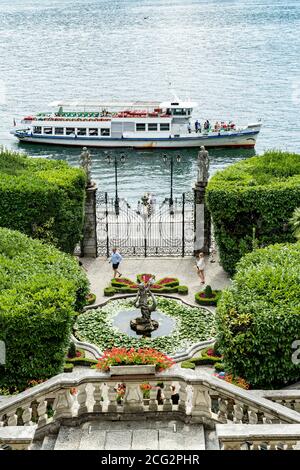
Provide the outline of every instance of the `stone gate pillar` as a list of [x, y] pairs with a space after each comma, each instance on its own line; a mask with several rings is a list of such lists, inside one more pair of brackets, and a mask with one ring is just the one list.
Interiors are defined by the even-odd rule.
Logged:
[[97, 257], [97, 229], [96, 206], [96, 201], [97, 185], [93, 182], [91, 185], [86, 187], [86, 194], [85, 209], [84, 222], [83, 239], [81, 243], [81, 256], [95, 258]]
[[208, 210], [205, 200], [205, 193], [207, 185], [207, 182], [196, 182], [194, 189], [194, 195], [195, 209], [194, 213], [195, 221], [195, 233], [194, 254], [197, 255], [201, 251], [205, 253], [205, 254], [209, 254], [209, 250], [211, 242], [211, 222], [210, 213]]
[[194, 254], [196, 255], [201, 251], [208, 255], [211, 242], [211, 218], [205, 200], [205, 194], [209, 176], [209, 155], [204, 146], [201, 146], [198, 154], [197, 163], [198, 168], [197, 179], [194, 189], [195, 212], [194, 210], [195, 218], [195, 233]]

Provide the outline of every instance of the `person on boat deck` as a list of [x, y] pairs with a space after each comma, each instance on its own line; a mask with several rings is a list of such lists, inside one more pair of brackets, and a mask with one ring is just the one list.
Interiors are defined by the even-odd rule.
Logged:
[[188, 129], [188, 133], [191, 133], [191, 126], [189, 122], [187, 128]]
[[218, 121], [216, 122], [214, 127], [215, 131], [219, 131], [221, 127], [219, 122]]
[[199, 132], [200, 124], [198, 120], [196, 120], [195, 125], [195, 132], [198, 133]]
[[210, 124], [208, 120], [206, 120], [204, 124], [204, 128], [205, 130], [209, 130], [210, 126]]

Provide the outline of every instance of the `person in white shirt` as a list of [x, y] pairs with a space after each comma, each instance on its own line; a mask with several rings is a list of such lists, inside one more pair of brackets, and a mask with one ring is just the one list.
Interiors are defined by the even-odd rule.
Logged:
[[117, 276], [118, 273], [119, 277], [123, 276], [122, 275], [118, 270], [120, 262], [121, 262], [123, 258], [122, 257], [118, 252], [116, 248], [113, 248], [111, 257], [109, 262], [112, 263], [112, 267], [114, 272], [114, 278], [118, 277]]
[[204, 253], [202, 252], [200, 252], [197, 258], [197, 262], [196, 263], [198, 275], [200, 279], [201, 284], [205, 284], [205, 276], [204, 272], [205, 268], [205, 264]]

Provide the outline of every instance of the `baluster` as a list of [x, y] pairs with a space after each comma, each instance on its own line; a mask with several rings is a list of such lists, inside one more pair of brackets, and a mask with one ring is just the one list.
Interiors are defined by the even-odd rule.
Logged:
[[288, 441], [284, 444], [286, 445], [286, 450], [294, 450], [294, 446], [296, 446], [297, 442], [298, 441]]
[[253, 441], [252, 445], [251, 450], [261, 450], [260, 445], [261, 447], [261, 442], [259, 441]]
[[186, 413], [187, 403], [187, 384], [184, 382], [180, 382], [179, 397], [178, 410], [184, 413]]
[[93, 387], [93, 395], [94, 401], [93, 412], [102, 412], [102, 399], [101, 401], [102, 395], [102, 385], [100, 384], [94, 384]]
[[135, 383], [129, 382], [130, 383], [126, 383], [126, 389], [124, 397], [124, 412], [144, 412], [143, 395], [139, 383]]
[[156, 382], [150, 382], [151, 387], [150, 391], [149, 410], [150, 411], [156, 411], [158, 410], [157, 395]]
[[227, 400], [221, 397], [219, 397], [218, 402], [219, 410], [217, 415], [219, 422], [223, 423], [227, 423], [227, 407], [228, 403]]
[[72, 414], [73, 400], [71, 396], [69, 388], [62, 390], [58, 391], [53, 405], [54, 415], [54, 419], [65, 418], [73, 417], [72, 416]]
[[48, 420], [47, 409], [47, 401], [43, 399], [38, 402], [37, 410], [38, 418], [38, 427], [41, 427], [47, 424]]
[[28, 406], [24, 407], [23, 411], [22, 416], [23, 425], [25, 426], [29, 426], [33, 425], [33, 422], [31, 421], [32, 415], [32, 409], [30, 405], [30, 403]]
[[257, 424], [258, 422], [258, 420], [257, 411], [249, 409], [248, 412], [248, 418], [249, 424]]
[[233, 422], [236, 424], [242, 424], [243, 421], [244, 411], [243, 405], [239, 403], [236, 403], [233, 407], [234, 412], [233, 415]]
[[204, 420], [211, 419], [212, 414], [211, 411], [211, 398], [207, 389], [200, 385], [193, 385], [192, 409], [191, 411], [192, 419], [196, 418], [197, 421]]
[[14, 410], [7, 413], [7, 426], [17, 426], [17, 419], [18, 421], [17, 415]]
[[78, 388], [78, 390], [77, 401], [79, 405], [78, 412], [78, 416], [88, 413], [87, 402], [87, 393], [86, 389], [87, 385], [85, 384], [81, 384]]
[[115, 386], [118, 385], [114, 382], [109, 382], [107, 385], [108, 403], [108, 412], [117, 412], [117, 393], [115, 389]]
[[264, 413], [263, 418], [262, 417], [263, 424], [271, 424], [273, 423], [272, 416], [268, 414]]
[[172, 403], [171, 396], [172, 392], [171, 385], [167, 383], [164, 388], [164, 396], [163, 411], [172, 411]]

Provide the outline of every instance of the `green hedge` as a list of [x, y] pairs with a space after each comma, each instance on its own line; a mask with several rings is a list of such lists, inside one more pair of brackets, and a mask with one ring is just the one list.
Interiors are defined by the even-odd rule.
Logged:
[[292, 360], [292, 343], [300, 338], [300, 243], [284, 245], [280, 244], [257, 250], [243, 258], [238, 265], [232, 286], [224, 291], [217, 308], [217, 333], [218, 343], [224, 355], [224, 362], [227, 371], [243, 378], [253, 387], [266, 388], [280, 387], [300, 380], [300, 364], [294, 364]]
[[85, 175], [82, 170], [70, 167], [66, 162], [35, 158], [30, 158], [23, 155], [5, 150], [0, 151], [0, 226], [20, 231], [34, 238], [39, 238], [51, 243], [66, 252], [72, 253], [82, 234], [83, 226], [85, 187]]
[[193, 362], [189, 361], [183, 361], [181, 364], [181, 368], [187, 369], [191, 369], [194, 370], [195, 368], [195, 364]]
[[66, 364], [72, 364], [75, 366], [89, 366], [97, 364], [98, 362], [97, 360], [89, 358], [76, 357], [74, 358], [70, 358], [66, 359]]
[[6, 364], [0, 371], [0, 386], [24, 388], [30, 380], [46, 379], [62, 371], [66, 356], [70, 343], [70, 335], [75, 309], [81, 309], [85, 304], [85, 297], [89, 290], [87, 278], [74, 257], [60, 252], [51, 245], [44, 244], [37, 240], [33, 240], [18, 232], [6, 229], [0, 227], [0, 339], [6, 343]]
[[195, 294], [195, 300], [199, 305], [206, 306], [216, 306], [221, 296], [222, 291], [216, 290], [214, 290], [212, 291], [213, 297], [204, 298], [199, 296], [204, 292], [202, 291], [201, 291]]
[[263, 155], [242, 161], [216, 173], [209, 182], [206, 195], [208, 206], [212, 216], [216, 240], [219, 249], [220, 261], [224, 269], [231, 275], [235, 272], [235, 267], [240, 258], [255, 247], [262, 247], [270, 244], [279, 243], [294, 242], [293, 227], [289, 224], [289, 220], [295, 208], [299, 206], [300, 194], [300, 155], [276, 151], [269, 151]]

